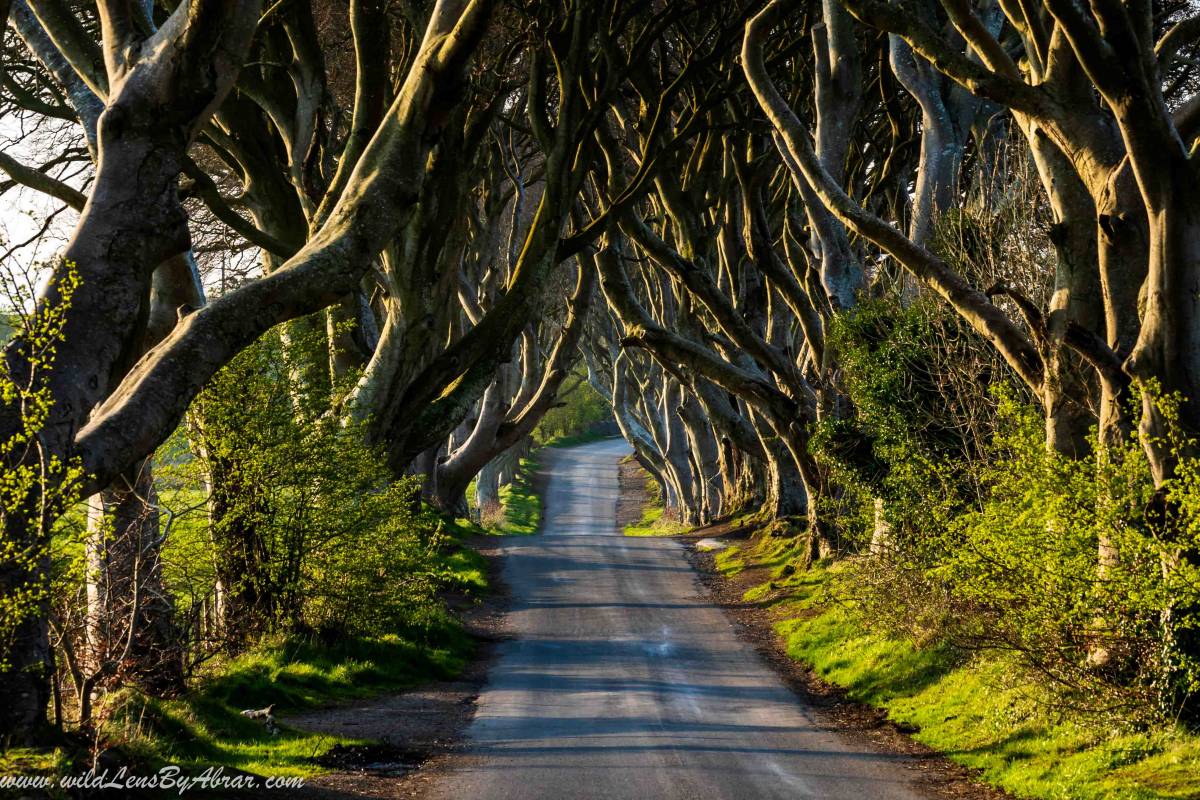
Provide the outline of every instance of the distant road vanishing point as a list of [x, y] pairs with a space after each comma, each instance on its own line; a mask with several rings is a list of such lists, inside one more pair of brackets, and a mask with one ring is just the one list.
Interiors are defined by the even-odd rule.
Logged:
[[585, 798], [612, 800], [751, 798], [819, 798], [823, 800], [905, 800], [925, 797], [904, 757], [874, 752], [818, 725], [798, 699], [738, 635], [722, 610], [710, 604], [680, 544], [666, 538], [624, 538], [616, 528], [619, 459], [630, 451], [625, 441], [607, 440], [566, 449], [547, 449], [547, 512], [543, 535], [507, 541], [504, 575], [513, 595], [509, 619], [515, 638], [502, 644], [467, 735], [465, 750], [431, 786], [432, 796], [446, 800], [515, 800]]

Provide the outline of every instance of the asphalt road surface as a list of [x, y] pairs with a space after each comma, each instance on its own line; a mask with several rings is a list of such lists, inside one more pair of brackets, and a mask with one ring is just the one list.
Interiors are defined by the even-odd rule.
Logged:
[[467, 735], [466, 751], [431, 788], [434, 797], [455, 800], [611, 799], [806, 798], [861, 800], [925, 797], [901, 757], [873, 752], [815, 724], [797, 698], [738, 636], [723, 612], [708, 602], [680, 544], [669, 539], [624, 537], [616, 529], [617, 461], [630, 450], [622, 440], [610, 440], [549, 452], [546, 522], [542, 535], [509, 540], [503, 574], [513, 594], [509, 621], [516, 638], [503, 643]]

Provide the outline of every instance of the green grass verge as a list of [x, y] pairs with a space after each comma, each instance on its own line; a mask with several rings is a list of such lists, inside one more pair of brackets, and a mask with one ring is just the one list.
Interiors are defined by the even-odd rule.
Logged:
[[912, 642], [875, 629], [853, 603], [854, 564], [820, 565], [807, 571], [793, 570], [789, 543], [762, 539], [745, 549], [730, 548], [717, 555], [717, 568], [730, 575], [754, 563], [772, 567], [770, 580], [746, 593], [749, 600], [769, 599], [784, 618], [775, 628], [785, 641], [789, 656], [812, 666], [822, 678], [845, 689], [851, 699], [885, 709], [892, 720], [915, 731], [915, 739], [980, 772], [982, 779], [1019, 797], [1052, 800], [1148, 800], [1152, 798], [1200, 798], [1200, 736], [1179, 730], [1136, 731], [1116, 723], [1107, 725], [1039, 702], [1040, 690], [1009, 659], [994, 655], [967, 656], [944, 647], [916, 648]]
[[645, 486], [645, 504], [642, 510], [642, 518], [637, 522], [625, 526], [623, 532], [625, 536], [641, 537], [652, 536], [668, 536], [686, 533], [692, 530], [691, 526], [664, 517], [665, 510], [659, 486], [640, 466], [637, 470], [642, 474]]
[[522, 459], [512, 482], [500, 488], [500, 502], [502, 511], [499, 520], [487, 527], [487, 531], [499, 535], [531, 535], [537, 533], [541, 524], [542, 500], [535, 492], [533, 484], [534, 478], [540, 467], [535, 451], [533, 455]]
[[623, 528], [624, 535], [637, 537], [652, 536], [670, 536], [689, 532], [693, 528], [685, 524], [663, 518], [664, 510], [661, 506], [650, 506], [643, 510], [642, 518], [638, 523], [627, 525]]
[[[395, 637], [349, 640], [331, 646], [300, 639], [280, 640], [211, 667], [196, 689], [178, 699], [160, 700], [131, 691], [120, 692], [108, 700], [114, 711], [105, 731], [137, 762], [153, 767], [170, 763], [192, 772], [214, 765], [263, 775], [309, 775], [322, 771], [312, 760], [337, 744], [359, 744], [361, 740], [305, 732], [287, 726], [287, 714], [391, 691], [410, 688], [428, 680], [450, 678], [461, 670], [473, 646], [467, 636], [455, 627], [436, 646]], [[261, 723], [240, 716], [241, 709], [261, 708], [274, 703], [283, 730], [277, 735], [269, 734]]]
[[[487, 592], [489, 585], [487, 575], [488, 567], [487, 560], [475, 550], [463, 545], [438, 554], [433, 561], [434, 573], [440, 585], [453, 592], [458, 592], [477, 597]], [[469, 520], [454, 520], [449, 525], [452, 534], [457, 540], [467, 535], [474, 535], [480, 532], [479, 527]]]

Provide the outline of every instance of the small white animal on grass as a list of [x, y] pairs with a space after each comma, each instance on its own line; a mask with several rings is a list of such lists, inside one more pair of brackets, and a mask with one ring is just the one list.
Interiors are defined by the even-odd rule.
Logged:
[[264, 708], [255, 710], [253, 709], [242, 710], [241, 715], [250, 719], [263, 721], [266, 729], [270, 734], [275, 735], [280, 732], [273, 715], [274, 703]]

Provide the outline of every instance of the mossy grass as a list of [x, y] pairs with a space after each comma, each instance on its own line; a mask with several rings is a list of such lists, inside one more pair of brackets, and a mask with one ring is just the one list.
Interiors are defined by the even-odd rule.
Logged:
[[981, 779], [1018, 797], [1051, 800], [1148, 800], [1152, 798], [1200, 798], [1200, 736], [1177, 728], [1144, 729], [1128, 723], [1118, 715], [1079, 714], [1055, 705], [1012, 659], [998, 653], [964, 653], [941, 643], [918, 648], [912, 641], [877, 628], [853, 601], [854, 572], [860, 566], [853, 560], [801, 569], [786, 543], [763, 536], [742, 548], [730, 547], [717, 555], [717, 569], [731, 576], [751, 566], [768, 566], [771, 578], [747, 591], [746, 599], [769, 603], [778, 616], [776, 627], [790, 657], [809, 665], [825, 680], [844, 689], [849, 698], [883, 709], [918, 741], [979, 772]]

